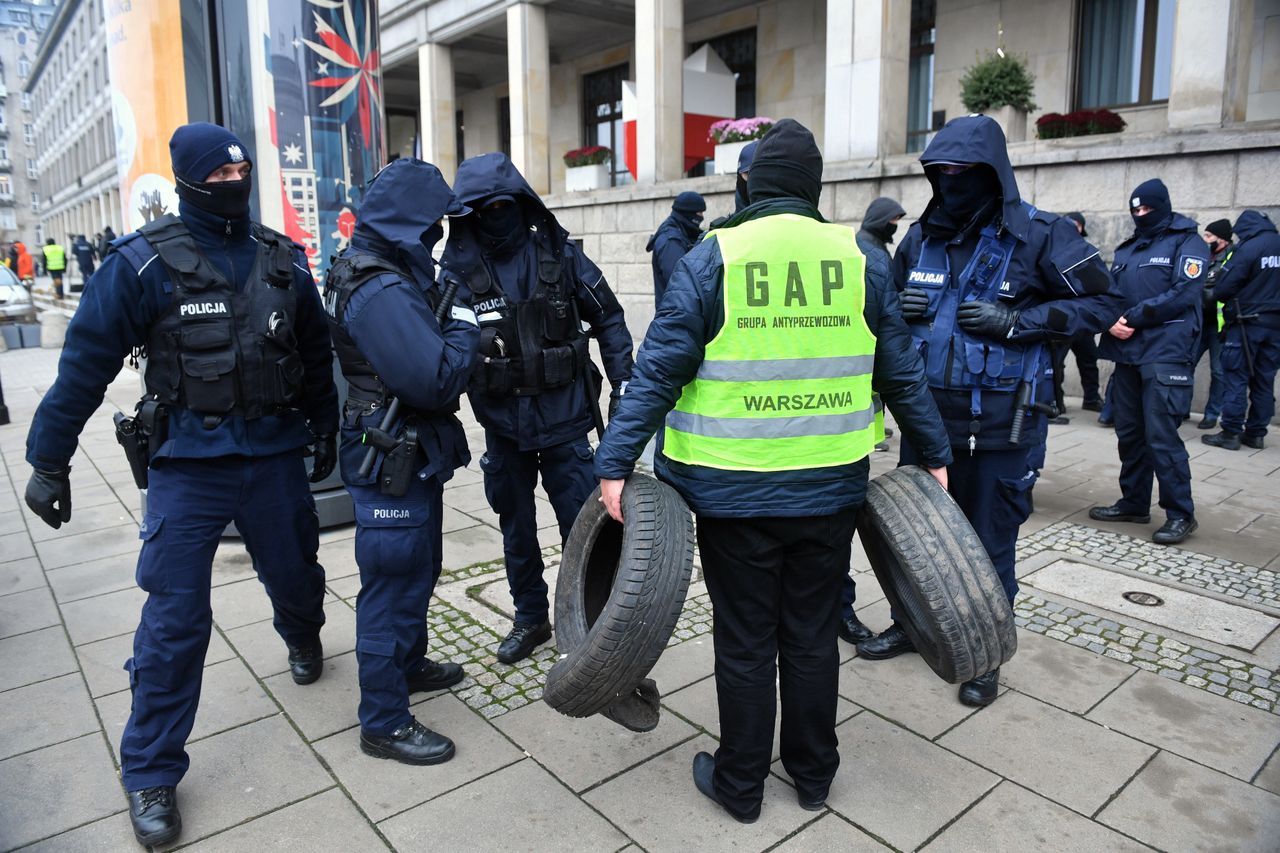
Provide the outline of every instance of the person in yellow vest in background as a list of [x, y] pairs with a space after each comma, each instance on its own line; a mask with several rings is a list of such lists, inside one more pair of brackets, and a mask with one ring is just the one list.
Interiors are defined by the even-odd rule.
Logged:
[[52, 278], [56, 294], [56, 298], [60, 300], [64, 298], [63, 279], [66, 267], [66, 253], [64, 247], [56, 243], [53, 238], [48, 238], [43, 248], [44, 262], [46, 271]]
[[809, 130], [790, 119], [778, 122], [758, 145], [748, 180], [749, 203], [679, 261], [638, 354], [631, 382], [596, 453], [594, 466], [608, 512], [621, 522], [623, 484], [650, 437], [661, 430], [655, 464], [658, 476], [678, 490], [696, 514], [701, 563], [714, 611], [715, 672], [722, 739], [715, 756], [700, 751], [692, 760], [695, 786], [740, 822], [758, 818], [772, 751], [777, 689], [782, 693], [781, 757], [803, 808], [822, 809], [839, 762], [835, 729], [838, 673], [837, 631], [843, 579], [849, 565], [857, 512], [864, 500], [877, 429], [873, 392], [878, 392], [927, 467], [944, 487], [952, 452], [883, 259], [869, 265], [857, 247], [852, 229], [826, 222], [818, 211], [823, 158]]

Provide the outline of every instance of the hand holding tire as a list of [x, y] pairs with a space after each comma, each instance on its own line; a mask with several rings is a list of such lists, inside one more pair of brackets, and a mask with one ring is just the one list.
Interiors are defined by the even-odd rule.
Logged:
[[604, 506], [610, 517], [620, 523], [624, 522], [621, 505], [623, 487], [626, 480], [620, 479], [600, 479], [601, 494], [599, 500]]

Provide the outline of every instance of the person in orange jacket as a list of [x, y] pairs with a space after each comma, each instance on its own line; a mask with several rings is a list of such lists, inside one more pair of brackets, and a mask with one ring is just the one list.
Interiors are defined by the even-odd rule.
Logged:
[[22, 242], [18, 241], [13, 245], [17, 253], [16, 272], [19, 278], [26, 286], [29, 291], [34, 280], [34, 262], [26, 247]]

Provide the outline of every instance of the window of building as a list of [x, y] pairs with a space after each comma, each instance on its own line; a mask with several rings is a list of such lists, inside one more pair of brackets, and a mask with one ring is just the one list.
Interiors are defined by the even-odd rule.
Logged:
[[27, 158], [26, 163], [26, 170], [28, 178], [35, 179], [38, 177], [36, 162], [33, 158]]
[[0, 197], [12, 197], [12, 186], [10, 178], [8, 175], [0, 175]]
[[1076, 102], [1078, 108], [1091, 109], [1149, 104], [1167, 101], [1169, 94], [1175, 0], [1082, 0], [1080, 7]]
[[7, 161], [9, 158], [9, 153], [7, 147], [7, 142], [0, 142], [0, 161]]
[[30, 123], [24, 123], [23, 127], [24, 141], [28, 146], [34, 144], [34, 134], [33, 125]]
[[598, 145], [608, 147], [613, 153], [611, 164], [611, 186], [618, 186], [632, 182], [632, 176], [626, 167], [623, 155], [622, 85], [628, 74], [629, 65], [624, 64], [585, 75], [582, 82], [584, 101], [584, 145]]
[[465, 157], [465, 135], [464, 112], [458, 109], [455, 113], [455, 131], [456, 161], [460, 163]]
[[23, 110], [29, 112], [32, 110], [32, 97], [30, 92], [24, 91], [22, 92], [21, 101]]
[[14, 24], [29, 24], [31, 20], [30, 13], [22, 10], [10, 10], [10, 21]]
[[934, 77], [934, 61], [936, 0], [912, 0], [912, 18], [910, 38], [908, 107], [906, 152], [923, 151], [935, 130], [945, 121], [945, 111], [933, 111]]
[[695, 43], [691, 47], [690, 53], [708, 43], [735, 76], [735, 93], [736, 97], [735, 118], [752, 117], [756, 115], [756, 30], [752, 28], [721, 35], [709, 40]]
[[18, 72], [20, 77], [25, 79], [30, 74], [30, 60], [25, 54], [20, 57], [18, 63]]
[[510, 97], [503, 97], [499, 99], [499, 131], [500, 149], [506, 156], [511, 157], [511, 132], [510, 101]]
[[15, 211], [11, 208], [0, 210], [0, 228], [10, 230], [14, 230], [17, 228]]

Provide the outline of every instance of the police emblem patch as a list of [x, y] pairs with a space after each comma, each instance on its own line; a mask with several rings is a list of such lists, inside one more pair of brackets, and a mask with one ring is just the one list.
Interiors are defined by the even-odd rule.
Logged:
[[1199, 278], [1205, 267], [1203, 259], [1192, 257], [1185, 257], [1183, 260], [1183, 266], [1182, 270], [1183, 274], [1186, 278], [1193, 279]]
[[231, 162], [240, 162], [245, 159], [243, 152], [240, 146], [235, 144], [230, 144], [227, 149], [228, 156], [230, 157]]

